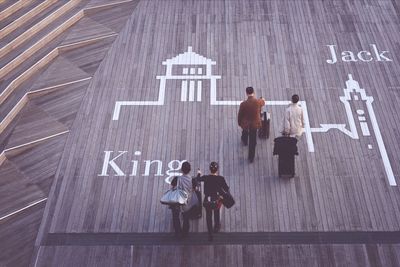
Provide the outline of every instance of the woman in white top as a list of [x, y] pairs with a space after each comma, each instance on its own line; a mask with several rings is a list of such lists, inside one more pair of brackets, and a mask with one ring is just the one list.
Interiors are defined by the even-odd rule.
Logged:
[[302, 107], [299, 104], [299, 96], [297, 95], [293, 95], [292, 98], [292, 103], [286, 108], [284, 116], [282, 133], [284, 135], [292, 137], [300, 138], [304, 131], [304, 119]]

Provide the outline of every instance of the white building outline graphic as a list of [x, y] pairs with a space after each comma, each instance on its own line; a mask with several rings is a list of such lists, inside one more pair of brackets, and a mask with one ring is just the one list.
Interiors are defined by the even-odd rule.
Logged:
[[[192, 51], [192, 47], [188, 46], [188, 51], [175, 57], [162, 62], [163, 65], [166, 65], [166, 74], [155, 77], [160, 80], [158, 100], [154, 101], [117, 101], [115, 107], [113, 115], [113, 120], [118, 120], [122, 105], [123, 106], [135, 106], [158, 105], [164, 105], [166, 85], [167, 80], [181, 80], [181, 101], [184, 102], [188, 101], [191, 102], [195, 101], [200, 102], [202, 99], [202, 82], [205, 80], [210, 81], [210, 101], [211, 105], [216, 104], [216, 83], [218, 79], [221, 79], [221, 76], [212, 74], [212, 66], [217, 64], [216, 62], [202, 56]], [[182, 67], [182, 73], [178, 75], [172, 73], [174, 66], [197, 66], [195, 67]]]
[[[203, 81], [210, 81], [210, 105], [230, 105], [235, 106], [240, 105], [241, 101], [217, 100], [217, 80], [221, 79], [221, 76], [212, 74], [212, 66], [216, 65], [216, 62], [212, 60], [193, 52], [192, 47], [188, 46], [188, 51], [161, 63], [166, 66], [166, 74], [155, 77], [160, 80], [158, 100], [152, 101], [116, 101], [112, 119], [118, 121], [122, 106], [137, 106], [164, 105], [165, 101], [166, 80], [181, 80], [181, 102], [202, 102], [202, 85]], [[383, 162], [390, 186], [397, 186], [393, 172], [382, 137], [372, 105], [373, 100], [373, 96], [367, 96], [365, 90], [360, 88], [359, 84], [349, 73], [344, 92], [344, 96], [340, 96], [340, 101], [344, 104], [349, 126], [348, 130], [345, 124], [320, 124], [320, 128], [311, 128], [310, 125], [306, 101], [299, 101], [303, 110], [305, 126], [305, 134], [309, 153], [315, 151], [312, 135], [314, 133], [325, 133], [332, 129], [338, 130], [353, 139], [359, 139], [359, 135], [357, 131], [356, 124], [351, 106], [352, 101], [360, 101], [358, 94], [361, 94], [361, 101], [364, 101], [367, 108], [368, 114]], [[356, 110], [362, 133], [366, 137], [371, 136], [364, 110]], [[291, 101], [267, 101], [265, 106], [287, 106]], [[173, 74], [174, 66], [180, 66], [181, 73], [177, 74]], [[372, 149], [372, 145], [370, 143], [367, 148]]]
[[[352, 75], [348, 73], [348, 79], [346, 82], [346, 88], [344, 88], [344, 96], [340, 96], [340, 100], [344, 105], [350, 129], [346, 129], [346, 124], [320, 124], [321, 128], [311, 128], [311, 132], [320, 133], [324, 133], [331, 129], [336, 129], [347, 135], [353, 139], [359, 139], [360, 137], [357, 131], [356, 122], [352, 113], [356, 113], [361, 127], [362, 136], [367, 137], [371, 136], [371, 132], [369, 130], [365, 111], [361, 109], [357, 109], [353, 112], [351, 104], [357, 101], [364, 101], [365, 105], [367, 108], [368, 116], [373, 129], [374, 134], [385, 169], [390, 186], [395, 186], [397, 185], [391, 165], [383, 140], [377, 120], [372, 104], [374, 100], [372, 96], [367, 96], [365, 89], [362, 89], [357, 81], [353, 79]], [[371, 144], [367, 144], [369, 149], [373, 148]]]

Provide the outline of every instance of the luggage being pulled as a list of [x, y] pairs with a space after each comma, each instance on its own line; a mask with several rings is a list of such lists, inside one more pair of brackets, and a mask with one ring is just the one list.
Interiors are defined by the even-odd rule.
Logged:
[[298, 155], [297, 140], [295, 137], [282, 136], [274, 139], [274, 146], [273, 155], [278, 155], [279, 159], [278, 160], [278, 175], [281, 177], [289, 177], [291, 178], [295, 176], [295, 155]]
[[270, 134], [270, 113], [266, 111], [264, 111], [261, 113], [262, 123], [262, 127], [258, 130], [258, 134], [260, 139], [268, 139]]

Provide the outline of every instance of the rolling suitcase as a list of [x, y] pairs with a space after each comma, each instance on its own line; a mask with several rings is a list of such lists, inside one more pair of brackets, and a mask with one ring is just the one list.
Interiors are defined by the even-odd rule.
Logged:
[[265, 139], [269, 138], [270, 132], [270, 114], [265, 111], [263, 111], [261, 115], [262, 119], [262, 126], [259, 130], [258, 135], [259, 133], [259, 138], [264, 139]]
[[297, 139], [293, 137], [282, 136], [274, 139], [274, 146], [273, 155], [278, 155], [278, 175], [281, 177], [294, 177], [295, 173], [295, 155], [298, 155]]
[[278, 175], [281, 177], [294, 177], [295, 173], [295, 160], [294, 155], [283, 155], [285, 156], [280, 155], [278, 161]]

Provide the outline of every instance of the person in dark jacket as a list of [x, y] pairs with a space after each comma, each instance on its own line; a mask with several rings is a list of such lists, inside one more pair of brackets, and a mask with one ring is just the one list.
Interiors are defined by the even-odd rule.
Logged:
[[254, 161], [256, 144], [257, 129], [261, 128], [262, 124], [260, 115], [262, 107], [265, 105], [265, 99], [262, 98], [258, 99], [255, 97], [255, 93], [253, 87], [247, 87], [246, 89], [247, 99], [240, 104], [238, 115], [238, 123], [242, 130], [242, 134], [241, 139], [244, 145], [249, 144], [249, 148], [248, 159], [251, 164]]
[[274, 146], [273, 155], [279, 155], [278, 164], [278, 169], [279, 177], [286, 176], [293, 178], [295, 174], [295, 155], [298, 155], [297, 140], [295, 137], [292, 137], [285, 135], [274, 139]]
[[[213, 232], [218, 233], [221, 227], [220, 220], [220, 208], [221, 204], [220, 197], [222, 194], [222, 190], [225, 190], [225, 192], [229, 192], [229, 188], [223, 176], [218, 175], [218, 162], [211, 162], [209, 167], [211, 174], [202, 176], [200, 170], [198, 172], [197, 180], [204, 183], [204, 201], [203, 201], [206, 211], [206, 217], [208, 233], [208, 237], [209, 241], [213, 241]], [[212, 224], [212, 216], [214, 213], [214, 230]], [[213, 205], [207, 205], [207, 203], [215, 203], [214, 208]]]

